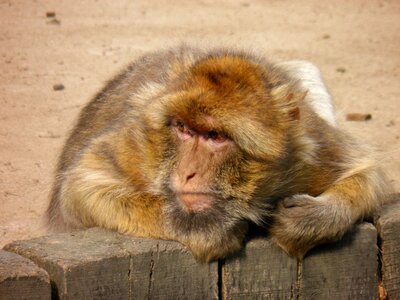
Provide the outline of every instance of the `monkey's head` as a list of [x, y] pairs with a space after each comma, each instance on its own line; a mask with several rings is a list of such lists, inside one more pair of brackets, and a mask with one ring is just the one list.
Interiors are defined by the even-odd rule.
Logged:
[[156, 109], [152, 108], [151, 118], [154, 152], [158, 153], [160, 160], [157, 164], [161, 174], [163, 186], [162, 190], [167, 193], [168, 202], [165, 211], [168, 222], [174, 231], [182, 235], [191, 235], [195, 234], [222, 239], [229, 232], [234, 233], [236, 226], [247, 219], [259, 224], [269, 211], [268, 198], [277, 192], [283, 181], [282, 164], [286, 163], [290, 153], [289, 136], [298, 118], [297, 101], [304, 96], [301, 92], [297, 92], [296, 83], [290, 83], [279, 71], [267, 66], [263, 67], [245, 56], [232, 54], [220, 56], [209, 56], [194, 62], [171, 81]]

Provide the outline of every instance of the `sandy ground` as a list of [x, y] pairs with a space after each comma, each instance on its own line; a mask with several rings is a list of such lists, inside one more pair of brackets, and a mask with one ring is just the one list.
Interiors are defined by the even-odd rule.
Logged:
[[[276, 0], [266, 1], [115, 1], [99, 0], [77, 1], [57, 0], [49, 1], [0, 0], [0, 247], [13, 240], [37, 236], [46, 233], [41, 225], [52, 180], [52, 174], [60, 148], [80, 109], [109, 78], [130, 61], [147, 51], [186, 42], [202, 45], [231, 45], [264, 53], [275, 59], [308, 59], [320, 67], [336, 103], [340, 123], [350, 132], [381, 150], [382, 162], [396, 190], [400, 190], [400, 50], [400, 0], [355, 0], [325, 1], [314, 0], [280, 1]], [[352, 112], [371, 113], [372, 119], [365, 122], [350, 122], [345, 120], [345, 115]], [[52, 88], [56, 84], [63, 84], [66, 88], [57, 92]], [[56, 17], [46, 17], [47, 12], [55, 12]]]

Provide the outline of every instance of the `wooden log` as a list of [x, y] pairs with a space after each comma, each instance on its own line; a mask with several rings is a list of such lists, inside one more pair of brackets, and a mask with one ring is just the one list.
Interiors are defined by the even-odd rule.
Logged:
[[28, 259], [13, 253], [1, 250], [0, 251], [0, 300], [10, 299], [14, 300], [23, 299], [51, 299], [51, 290], [49, 277], [47, 273]]
[[61, 234], [24, 241], [17, 241], [5, 246], [6, 250], [17, 253], [30, 259], [43, 268], [49, 273], [52, 284], [53, 291], [53, 296], [63, 299], [89, 299], [93, 298], [104, 299], [108, 297], [123, 298], [129, 295], [129, 278], [130, 254], [119, 246], [120, 242], [119, 235], [99, 230], [90, 230], [75, 233]]
[[[379, 276], [377, 237], [376, 229], [370, 224], [364, 223], [358, 226], [341, 241], [334, 244], [321, 246], [311, 251], [301, 263], [289, 257], [266, 237], [257, 237], [248, 242], [244, 249], [235, 256], [219, 263], [203, 264], [197, 263], [189, 252], [180, 244], [176, 242], [135, 238], [95, 228], [80, 232], [56, 235], [25, 241], [20, 241], [7, 245], [5, 249], [17, 253], [30, 259], [48, 272], [53, 288], [53, 296], [62, 299], [86, 299], [90, 298], [103, 299], [218, 299], [245, 299], [252, 298], [285, 299], [376, 299]], [[384, 277], [390, 299], [397, 299], [399, 278], [399, 222], [398, 205], [393, 208], [387, 208], [377, 222], [382, 237]]]
[[337, 243], [320, 246], [312, 250], [299, 265], [299, 274], [301, 274], [299, 284], [299, 299], [359, 299], [361, 300], [378, 298], [378, 260], [377, 233], [375, 228], [372, 224], [366, 223], [362, 223]]
[[295, 259], [291, 258], [266, 237], [257, 237], [247, 243], [246, 247], [236, 257], [226, 260], [222, 266], [222, 292], [222, 299], [295, 299], [296, 292], [297, 262]]
[[[380, 238], [381, 249], [382, 275], [383, 286], [389, 299], [400, 299], [400, 195], [397, 195], [397, 201], [387, 205], [383, 208], [376, 222], [377, 227]], [[381, 293], [385, 295], [385, 292]]]
[[132, 299], [163, 298], [167, 299], [180, 298], [203, 298], [212, 299], [218, 296], [218, 282], [217, 263], [211, 264], [197, 265], [191, 254], [180, 244], [176, 242], [154, 240], [135, 238], [95, 228], [75, 233], [61, 234], [24, 241], [20, 241], [9, 244], [5, 248], [33, 260], [48, 272], [54, 287], [52, 295], [56, 295], [61, 299]]
[[[194, 259], [193, 255], [185, 250], [180, 244], [175, 242], [159, 241], [156, 251], [152, 254], [151, 274], [148, 297], [146, 298], [155, 299], [218, 299], [218, 262], [208, 263], [199, 263]], [[134, 297], [134, 299], [139, 299], [139, 297]]]

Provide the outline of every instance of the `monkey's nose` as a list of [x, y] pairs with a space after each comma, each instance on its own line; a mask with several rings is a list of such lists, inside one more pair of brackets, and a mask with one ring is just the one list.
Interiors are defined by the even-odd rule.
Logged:
[[196, 173], [194, 172], [192, 173], [187, 176], [186, 177], [186, 182], [187, 182], [193, 178], [194, 176], [195, 178]]

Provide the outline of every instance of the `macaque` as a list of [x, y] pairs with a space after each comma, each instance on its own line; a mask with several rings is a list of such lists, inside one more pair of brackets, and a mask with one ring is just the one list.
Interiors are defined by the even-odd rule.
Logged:
[[385, 194], [386, 182], [368, 149], [357, 143], [337, 127], [331, 99], [315, 66], [306, 61], [272, 62], [245, 52], [226, 50], [205, 51], [184, 46], [176, 49], [148, 54], [134, 62], [107, 84], [81, 112], [78, 122], [66, 143], [60, 158], [48, 212], [49, 221], [52, 227], [75, 229], [97, 226], [134, 236], [176, 240], [187, 246], [199, 261], [209, 261], [226, 257], [242, 248], [249, 224], [265, 226], [273, 240], [290, 255], [301, 258], [315, 245], [339, 240], [357, 221], [370, 216], [378, 209]]

